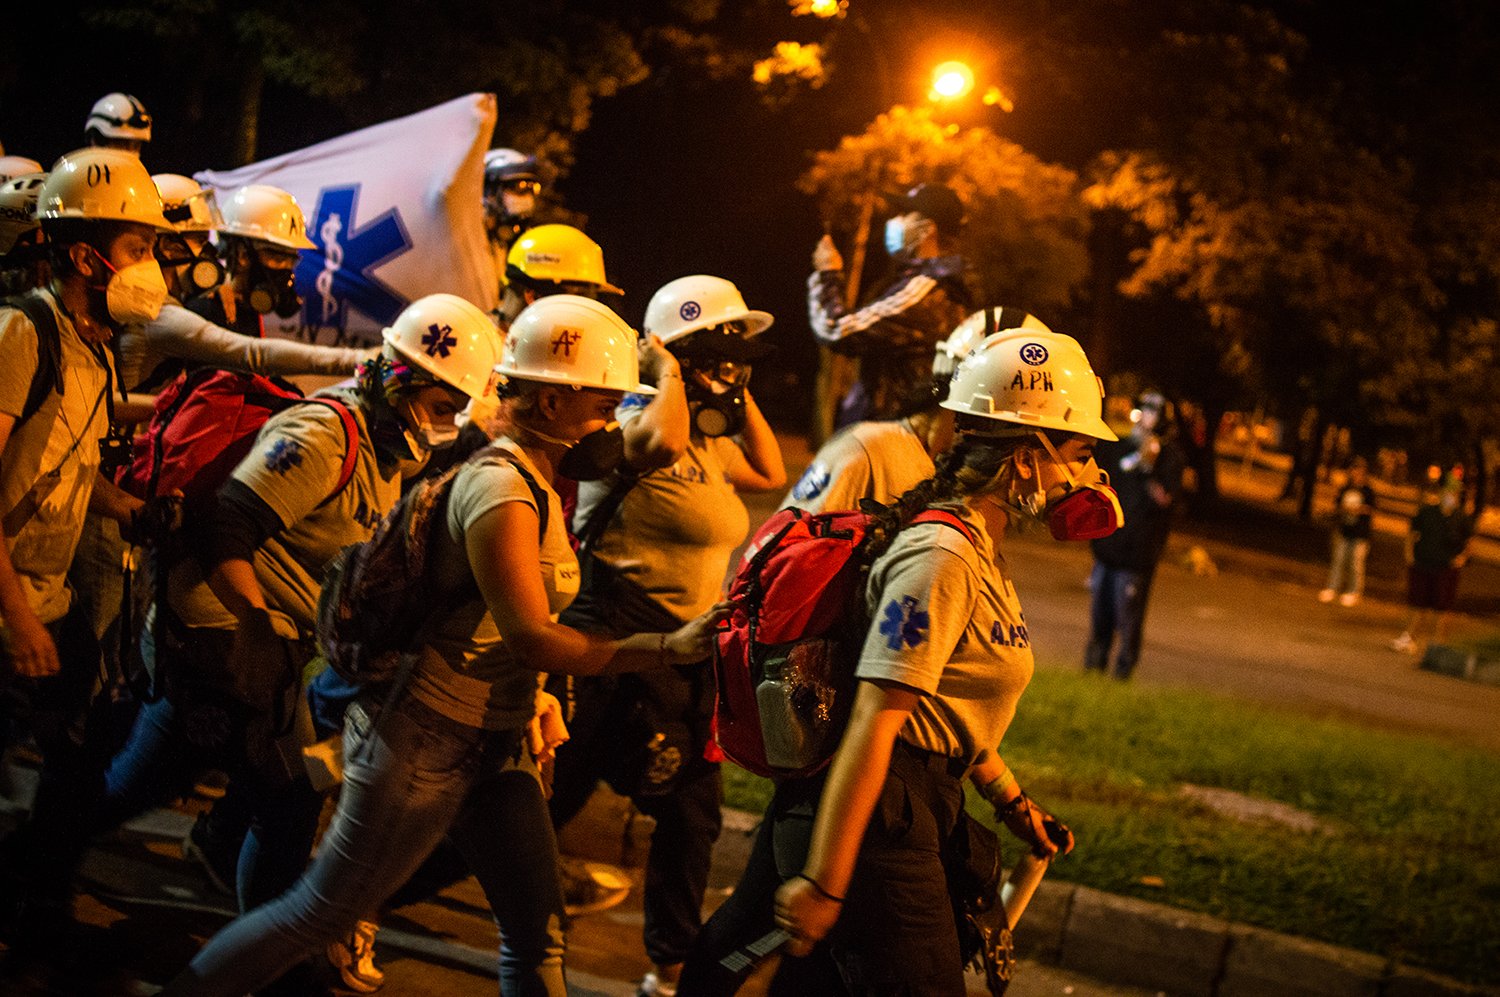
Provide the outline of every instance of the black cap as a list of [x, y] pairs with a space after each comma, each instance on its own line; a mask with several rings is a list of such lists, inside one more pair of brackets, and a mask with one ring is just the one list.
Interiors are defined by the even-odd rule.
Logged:
[[964, 208], [962, 202], [953, 190], [941, 183], [923, 183], [911, 189], [905, 197], [905, 210], [917, 212], [935, 223], [940, 233], [950, 237], [958, 234], [962, 227], [964, 219]]

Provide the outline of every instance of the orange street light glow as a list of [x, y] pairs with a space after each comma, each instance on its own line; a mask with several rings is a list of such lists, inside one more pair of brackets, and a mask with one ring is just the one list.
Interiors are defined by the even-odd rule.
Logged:
[[956, 99], [965, 96], [973, 89], [975, 81], [973, 71], [964, 63], [956, 61], [948, 61], [936, 67], [933, 74], [932, 91], [939, 99]]

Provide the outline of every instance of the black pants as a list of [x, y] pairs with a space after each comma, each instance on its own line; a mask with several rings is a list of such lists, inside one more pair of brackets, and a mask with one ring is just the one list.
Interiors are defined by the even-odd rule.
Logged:
[[[667, 694], [658, 716], [667, 717], [658, 726], [675, 732], [667, 738], [669, 759], [660, 751], [639, 751], [645, 727], [657, 726], [641, 716], [642, 685], [633, 677], [579, 681], [575, 687], [575, 715], [569, 726], [571, 739], [558, 750], [550, 804], [554, 825], [560, 828], [582, 809], [601, 779], [607, 779], [616, 790], [630, 797], [639, 810], [656, 820], [646, 863], [643, 940], [648, 956], [659, 966], [682, 962], [699, 932], [713, 846], [722, 828], [720, 766], [701, 757], [709, 733], [703, 707], [708, 679], [706, 665], [659, 671], [650, 679], [654, 691]], [[667, 776], [662, 783], [652, 783], [652, 773]], [[635, 721], [646, 725], [632, 732]]]
[[[815, 993], [936, 997], [965, 994], [954, 908], [943, 867], [943, 851], [962, 810], [961, 764], [897, 742], [881, 795], [865, 833], [843, 911], [828, 939], [805, 960], [784, 960], [773, 994]], [[706, 925], [683, 970], [681, 993], [733, 994], [766, 951], [764, 942], [774, 926], [773, 897], [783, 881], [803, 869], [822, 777], [779, 784], [758, 835], [740, 885]], [[829, 964], [835, 967], [839, 981], [829, 980]]]

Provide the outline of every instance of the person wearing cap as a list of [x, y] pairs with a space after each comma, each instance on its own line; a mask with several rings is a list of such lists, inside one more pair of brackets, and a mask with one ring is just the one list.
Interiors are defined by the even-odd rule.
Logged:
[[[698, 995], [733, 994], [764, 948], [763, 938], [777, 928], [788, 936], [785, 954], [800, 958], [818, 951], [837, 978], [789, 992], [960, 996], [966, 992], [954, 898], [949, 896], [944, 855], [964, 809], [963, 778], [972, 781], [1000, 821], [1041, 859], [1067, 853], [1073, 845], [1069, 829], [1027, 797], [1001, 757], [1002, 739], [1034, 670], [1030, 634], [1000, 545], [1004, 530], [1018, 518], [1044, 523], [1058, 539], [1084, 539], [1118, 528], [1119, 508], [1091, 458], [1097, 442], [1116, 438], [1102, 418], [1103, 387], [1072, 338], [1038, 329], [1016, 329], [988, 337], [959, 364], [943, 407], [954, 413], [957, 439], [935, 462], [935, 472], [879, 514], [864, 604], [871, 622], [856, 664], [853, 709], [830, 766], [816, 776], [779, 781], [738, 886], [706, 926], [682, 976], [682, 992]], [[928, 509], [946, 514], [942, 521], [913, 521]]]
[[581, 633], [556, 620], [578, 590], [578, 568], [552, 481], [561, 468], [591, 462], [586, 441], [607, 430], [625, 392], [652, 394], [639, 380], [635, 332], [604, 305], [581, 297], [556, 294], [524, 310], [511, 325], [497, 370], [504, 399], [504, 432], [453, 475], [422, 583], [435, 612], [423, 626], [407, 678], [389, 702], [375, 689], [349, 709], [345, 725], [345, 780], [336, 813], [311, 868], [288, 892], [221, 930], [163, 992], [168, 997], [235, 997], [256, 991], [351, 928], [405, 882], [445, 834], [456, 843], [482, 887], [501, 930], [500, 993], [565, 997], [563, 915], [556, 840], [525, 735], [535, 712], [541, 668], [575, 674], [634, 671], [702, 660], [709, 652], [713, 629], [728, 607], [717, 606], [671, 631], [602, 638]]
[[[748, 308], [736, 284], [718, 276], [698, 274], [671, 280], [654, 294], [646, 309], [642, 333], [666, 347], [655, 361], [656, 396], [627, 395], [615, 413], [623, 429], [624, 458], [581, 481], [572, 525], [580, 543], [582, 589], [562, 618], [569, 625], [604, 636], [674, 628], [710, 608], [719, 598], [730, 557], [749, 531], [749, 517], [739, 493], [772, 491], [785, 486], [785, 473], [777, 440], [748, 389], [752, 362], [770, 351], [759, 337], [774, 321], [769, 313]], [[646, 862], [643, 939], [652, 967], [638, 991], [647, 997], [672, 995], [681, 965], [699, 929], [712, 848], [720, 830], [721, 783], [718, 762], [704, 757], [712, 742], [713, 683], [708, 655], [674, 669], [577, 682], [571, 741], [559, 748], [551, 809], [559, 827], [581, 810], [601, 778], [656, 821]]]
[[143, 147], [152, 140], [152, 118], [138, 98], [122, 92], [112, 92], [100, 98], [92, 107], [85, 123], [85, 144], [89, 147], [118, 149], [139, 157]]
[[835, 427], [866, 419], [894, 419], [912, 391], [920, 385], [933, 348], [971, 311], [970, 294], [964, 279], [965, 261], [955, 248], [963, 227], [964, 209], [959, 197], [944, 184], [926, 183], [909, 190], [885, 225], [885, 247], [893, 265], [890, 276], [857, 310], [845, 307], [843, 261], [830, 236], [825, 235], [813, 253], [813, 271], [808, 280], [809, 318], [817, 340], [831, 349], [860, 358], [860, 378], [839, 404]]
[[1184, 455], [1178, 442], [1170, 404], [1159, 391], [1146, 390], [1136, 398], [1131, 432], [1124, 440], [1100, 446], [1097, 460], [1109, 475], [1124, 511], [1125, 525], [1109, 537], [1093, 541], [1094, 566], [1090, 578], [1090, 631], [1084, 655], [1084, 669], [1127, 681], [1133, 673], [1141, 651], [1145, 614], [1154, 576], [1170, 532], [1172, 515], [1183, 489]]
[[[88, 707], [99, 676], [100, 654], [95, 634], [65, 579], [89, 509], [128, 527], [143, 505], [100, 474], [100, 439], [105, 436], [117, 383], [110, 343], [122, 325], [154, 319], [167, 293], [153, 250], [158, 233], [169, 228], [157, 190], [137, 158], [115, 149], [84, 149], [62, 157], [37, 190], [36, 214], [46, 239], [51, 279], [0, 311], [0, 469], [0, 517], [5, 541], [0, 549], [0, 681], [7, 694], [6, 728], [16, 702], [30, 702], [30, 724], [45, 757], [37, 807], [57, 803], [65, 811], [83, 787], [83, 775], [101, 764], [109, 749], [108, 729]], [[22, 906], [62, 912], [67, 890], [38, 894], [25, 863], [12, 861], [8, 844], [0, 880], [0, 932], [32, 919]]]

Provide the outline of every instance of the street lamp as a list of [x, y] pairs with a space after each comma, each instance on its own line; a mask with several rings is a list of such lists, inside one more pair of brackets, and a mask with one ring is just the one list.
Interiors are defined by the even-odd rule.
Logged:
[[934, 100], [955, 100], [964, 97], [974, 89], [975, 77], [971, 68], [961, 61], [947, 61], [934, 68], [931, 89], [929, 97]]

